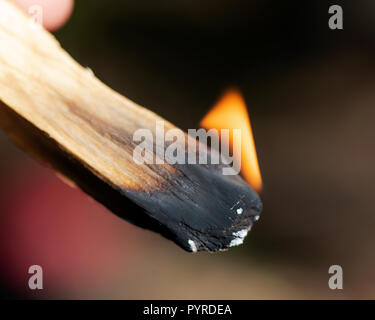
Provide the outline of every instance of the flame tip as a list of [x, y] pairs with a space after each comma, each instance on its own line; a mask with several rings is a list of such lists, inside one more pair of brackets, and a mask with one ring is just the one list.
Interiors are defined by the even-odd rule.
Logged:
[[241, 92], [237, 87], [233, 86], [228, 88], [216, 104], [201, 121], [200, 125], [206, 129], [210, 129], [214, 128], [220, 131], [220, 129], [241, 129], [242, 134], [241, 143], [241, 171], [242, 175], [255, 191], [259, 192], [263, 189], [263, 185], [255, 145], [250, 119], [244, 98]]

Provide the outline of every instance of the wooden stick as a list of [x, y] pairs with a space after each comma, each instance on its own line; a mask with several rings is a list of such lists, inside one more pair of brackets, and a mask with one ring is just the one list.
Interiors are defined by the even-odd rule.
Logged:
[[222, 176], [221, 166], [207, 165], [178, 165], [162, 164], [158, 165], [136, 164], [133, 158], [134, 143], [132, 139], [135, 131], [141, 128], [148, 129], [155, 134], [156, 121], [165, 121], [166, 130], [176, 128], [155, 114], [115, 92], [97, 79], [91, 71], [82, 67], [67, 54], [52, 35], [39, 26], [7, 0], [0, 0], [0, 103], [0, 121], [2, 126], [14, 140], [26, 150], [43, 159], [72, 180], [85, 191], [120, 216], [140, 226], [159, 232], [189, 251], [209, 250], [214, 251], [221, 250], [241, 242], [261, 211], [261, 203], [257, 194], [238, 176]]

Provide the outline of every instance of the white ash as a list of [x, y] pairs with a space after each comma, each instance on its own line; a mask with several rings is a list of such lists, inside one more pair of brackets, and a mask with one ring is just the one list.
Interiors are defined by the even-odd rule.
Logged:
[[190, 247], [192, 252], [196, 253], [197, 251], [197, 249], [196, 245], [194, 241], [189, 239], [188, 242], [188, 243]]
[[243, 244], [244, 240], [248, 234], [248, 233], [250, 229], [244, 229], [233, 233], [233, 237], [234, 235], [235, 237], [231, 242], [229, 246], [231, 247], [235, 246], [239, 246], [239, 245]]

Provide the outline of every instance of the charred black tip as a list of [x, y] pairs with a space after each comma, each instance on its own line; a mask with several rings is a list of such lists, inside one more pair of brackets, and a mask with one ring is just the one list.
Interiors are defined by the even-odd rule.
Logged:
[[127, 192], [127, 196], [145, 209], [150, 217], [155, 223], [151, 228], [177, 243], [181, 247], [189, 252], [206, 251], [214, 252], [224, 250], [242, 243], [255, 222], [259, 219], [262, 208], [262, 203], [257, 193], [239, 176], [223, 176], [219, 166], [181, 165], [177, 167], [179, 172], [178, 176], [173, 178], [168, 188], [146, 194], [135, 192], [131, 193]]

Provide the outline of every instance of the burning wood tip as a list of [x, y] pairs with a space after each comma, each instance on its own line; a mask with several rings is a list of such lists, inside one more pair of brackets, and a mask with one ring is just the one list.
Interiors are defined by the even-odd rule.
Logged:
[[[189, 252], [224, 250], [242, 243], [262, 210], [262, 204], [257, 193], [239, 176], [223, 176], [222, 165], [136, 164], [133, 157], [134, 144], [133, 135], [137, 129], [144, 128], [155, 134], [155, 123], [163, 121], [159, 116], [136, 104], [107, 87], [69, 56], [52, 36], [42, 28], [35, 28], [26, 15], [22, 13], [8, 0], [0, 0], [0, 122], [5, 131], [25, 150], [47, 162], [87, 193], [121, 217], [137, 225], [160, 233]], [[175, 128], [172, 124], [165, 122], [168, 128]]]
[[259, 220], [262, 209], [262, 203], [257, 193], [239, 176], [223, 176], [218, 167], [214, 166], [181, 165], [176, 167], [179, 172], [173, 179], [173, 186], [155, 191], [152, 195], [146, 195], [138, 192], [126, 195], [142, 206], [155, 221], [151, 228], [175, 242], [184, 249], [191, 252], [206, 251], [217, 252], [242, 244], [255, 222]]

